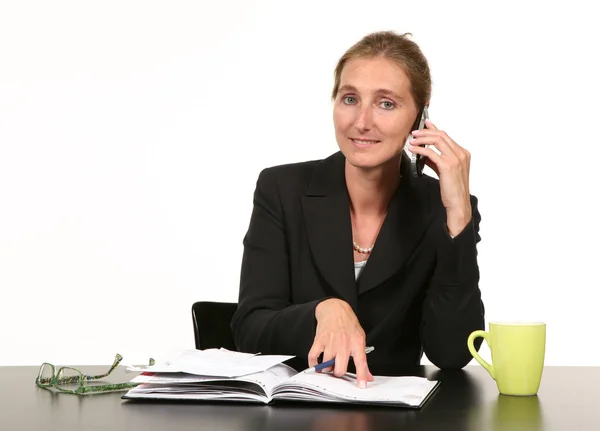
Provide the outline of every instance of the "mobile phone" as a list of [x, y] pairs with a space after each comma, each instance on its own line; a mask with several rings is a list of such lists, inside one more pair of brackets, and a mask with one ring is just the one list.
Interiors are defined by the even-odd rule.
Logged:
[[411, 130], [411, 132], [408, 137], [405, 143], [404, 150], [410, 162], [410, 171], [411, 177], [418, 177], [422, 176], [424, 165], [425, 167], [425, 157], [421, 156], [422, 155], [412, 153], [406, 146], [415, 139], [412, 134], [412, 130], [422, 130], [425, 126], [425, 120], [429, 118], [427, 106], [424, 106], [417, 117], [417, 119]]

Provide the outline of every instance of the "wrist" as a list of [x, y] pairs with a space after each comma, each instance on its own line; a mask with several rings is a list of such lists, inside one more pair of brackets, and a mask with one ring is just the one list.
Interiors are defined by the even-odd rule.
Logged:
[[461, 233], [470, 221], [472, 216], [470, 204], [469, 206], [458, 210], [447, 210], [447, 226], [448, 232], [450, 236], [454, 237]]
[[317, 321], [323, 316], [327, 314], [327, 310], [334, 306], [343, 306], [348, 304], [344, 301], [336, 298], [330, 298], [321, 302], [316, 306], [315, 311], [315, 317]]

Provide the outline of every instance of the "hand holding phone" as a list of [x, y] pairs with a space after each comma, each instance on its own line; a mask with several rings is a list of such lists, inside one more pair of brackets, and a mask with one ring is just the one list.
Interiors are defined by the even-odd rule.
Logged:
[[[409, 137], [405, 148], [411, 163], [411, 175], [418, 176], [422, 174], [422, 163], [426, 163], [438, 176], [442, 203], [446, 209], [447, 215], [447, 226], [449, 234], [453, 237], [459, 234], [469, 222], [472, 216], [471, 211], [471, 203], [469, 189], [469, 177], [471, 156], [469, 152], [457, 143], [443, 130], [438, 129], [429, 119], [425, 128], [413, 128], [415, 137]], [[427, 114], [425, 110], [421, 115], [420, 121], [424, 123], [427, 118]]]

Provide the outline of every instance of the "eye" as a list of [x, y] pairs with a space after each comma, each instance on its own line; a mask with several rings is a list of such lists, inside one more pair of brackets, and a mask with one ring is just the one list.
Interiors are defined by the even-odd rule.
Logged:
[[344, 96], [343, 98], [343, 102], [346, 104], [352, 104], [356, 103], [356, 98], [352, 96]]
[[394, 108], [395, 106], [396, 105], [392, 102], [388, 100], [385, 100], [380, 103], [380, 105], [385, 109], [390, 110]]

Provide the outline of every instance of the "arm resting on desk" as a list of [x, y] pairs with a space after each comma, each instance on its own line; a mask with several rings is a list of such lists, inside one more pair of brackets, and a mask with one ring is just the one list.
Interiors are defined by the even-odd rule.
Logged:
[[[441, 369], [460, 369], [469, 363], [472, 357], [467, 347], [467, 338], [472, 331], [484, 328], [484, 308], [479, 287], [479, 272], [476, 245], [480, 241], [479, 230], [480, 215], [477, 209], [477, 199], [472, 196], [472, 218], [462, 232], [453, 238], [449, 236], [444, 218], [435, 226], [433, 235], [438, 248], [436, 268], [427, 292], [423, 312], [422, 331], [423, 349], [429, 360]], [[477, 350], [481, 345], [482, 339], [478, 339], [475, 345]]]

